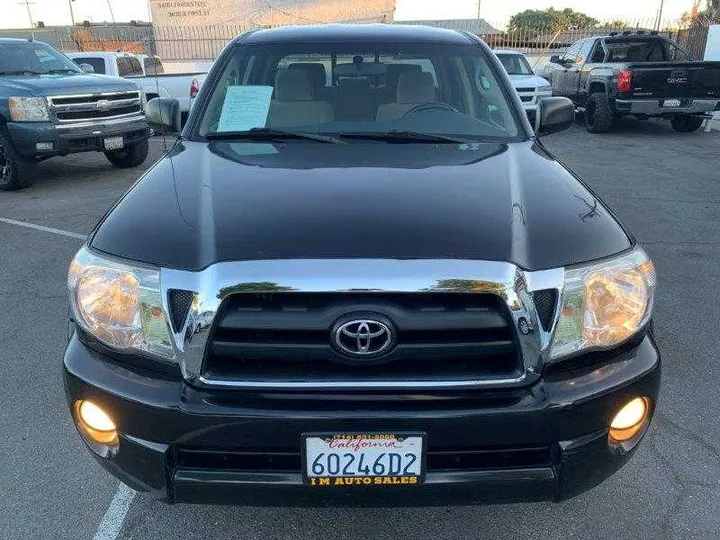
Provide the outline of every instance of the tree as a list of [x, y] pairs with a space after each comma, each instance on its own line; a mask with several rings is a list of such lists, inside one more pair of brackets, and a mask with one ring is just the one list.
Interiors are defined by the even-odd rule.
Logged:
[[538, 32], [553, 32], [594, 27], [599, 24], [598, 20], [583, 13], [577, 12], [569, 8], [561, 10], [557, 10], [551, 8], [544, 10], [535, 10], [529, 9], [519, 13], [510, 18], [508, 29], [511, 31], [527, 30]]

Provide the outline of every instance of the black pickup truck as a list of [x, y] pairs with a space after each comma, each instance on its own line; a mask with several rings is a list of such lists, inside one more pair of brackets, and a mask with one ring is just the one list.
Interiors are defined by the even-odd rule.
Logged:
[[[656, 277], [651, 260], [599, 198], [549, 153], [535, 134], [501, 62], [477, 36], [443, 29], [395, 25], [331, 25], [259, 29], [236, 38], [216, 60], [176, 144], [106, 215], [71, 262], [68, 281], [72, 330], [63, 363], [69, 410], [81, 436], [96, 460], [130, 486], [171, 502], [196, 501], [249, 504], [448, 505], [479, 501], [565, 499], [596, 485], [627, 462], [648, 429], [657, 401], [661, 366], [650, 325]], [[565, 97], [545, 97], [539, 103], [536, 132], [556, 132], [574, 124], [574, 105]], [[159, 131], [180, 131], [178, 100], [155, 97], [147, 106], [148, 125]]]
[[[140, 165], [147, 157], [149, 132], [144, 114], [145, 93], [137, 84], [129, 80], [86, 72], [68, 58], [45, 43], [20, 39], [0, 38], [0, 190], [14, 190], [29, 186], [35, 179], [35, 163], [51, 157], [89, 151], [103, 151], [108, 160], [116, 167], [130, 167]], [[84, 66], [86, 70], [92, 70], [91, 66]]]
[[630, 32], [580, 40], [573, 44], [563, 56], [553, 56], [550, 62], [559, 66], [551, 75], [553, 95], [569, 97], [579, 107], [585, 109], [585, 126], [590, 133], [602, 133], [611, 130], [615, 117], [632, 115], [640, 119], [655, 117], [670, 119], [674, 129], [679, 132], [691, 132], [697, 130], [711, 111], [718, 110], [720, 102], [720, 62], [706, 62], [688, 61], [688, 54], [674, 42], [660, 35], [641, 32]]

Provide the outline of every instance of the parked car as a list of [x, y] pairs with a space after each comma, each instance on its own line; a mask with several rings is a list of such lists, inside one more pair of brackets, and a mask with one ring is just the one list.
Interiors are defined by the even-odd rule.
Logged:
[[581, 40], [572, 45], [564, 55], [551, 57], [551, 62], [562, 65], [563, 69], [553, 71], [552, 84], [554, 94], [568, 97], [585, 110], [585, 126], [590, 133], [602, 133], [610, 130], [615, 118], [628, 115], [643, 119], [654, 117], [669, 119], [677, 132], [691, 132], [697, 130], [720, 102], [720, 62], [689, 61], [687, 53], [677, 44], [665, 37], [640, 31], [636, 33], [624, 32], [620, 35], [615, 33], [608, 36]]
[[143, 163], [148, 153], [148, 128], [144, 116], [145, 94], [134, 81], [85, 73], [82, 69], [50, 46], [41, 42], [6, 38], [0, 40], [0, 189], [13, 190], [30, 186], [35, 178], [35, 164], [41, 160], [86, 151], [102, 151], [110, 162], [117, 167], [131, 167]]
[[192, 80], [202, 73], [164, 73], [162, 63], [158, 57], [145, 55], [137, 56], [127, 53], [117, 52], [75, 52], [66, 54], [78, 64], [88, 64], [92, 66], [95, 73], [104, 74], [129, 78], [141, 85], [149, 99], [156, 97], [172, 97], [178, 99], [181, 113], [185, 119], [190, 109], [190, 89]]
[[[627, 462], [649, 427], [658, 396], [661, 360], [650, 328], [655, 282], [653, 263], [602, 202], [546, 149], [532, 128], [499, 60], [476, 35], [443, 29], [396, 25], [330, 25], [262, 29], [242, 35], [224, 49], [201, 90], [180, 139], [98, 224], [71, 264], [68, 281], [73, 329], [63, 360], [66, 395], [78, 431], [95, 459], [130, 486], [168, 501], [215, 501], [273, 505], [321, 502], [339, 504], [464, 504], [480, 500], [566, 499], [599, 483]], [[574, 106], [567, 98], [550, 97], [539, 102], [537, 133], [558, 131], [574, 124]], [[147, 116], [154, 129], [175, 133], [179, 128], [178, 101], [159, 97], [149, 102]]]
[[534, 118], [539, 103], [541, 99], [552, 96], [552, 89], [550, 83], [545, 79], [539, 76], [535, 75], [526, 57], [521, 52], [513, 51], [498, 50], [494, 51], [508, 74], [513, 85], [519, 96], [525, 111]]

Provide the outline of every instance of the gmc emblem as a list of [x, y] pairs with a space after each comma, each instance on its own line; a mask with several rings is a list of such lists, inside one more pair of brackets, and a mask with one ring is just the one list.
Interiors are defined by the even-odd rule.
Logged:
[[665, 80], [669, 84], [686, 84], [688, 79], [686, 78], [688, 77], [670, 77]]

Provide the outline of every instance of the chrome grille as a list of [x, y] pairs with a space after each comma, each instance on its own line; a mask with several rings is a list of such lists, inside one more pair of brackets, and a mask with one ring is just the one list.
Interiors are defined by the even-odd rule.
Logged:
[[[279, 383], [299, 380], [310, 382], [373, 380], [394, 381], [472, 380], [479, 378], [516, 378], [523, 372], [514, 337], [514, 332], [509, 313], [498, 296], [483, 294], [361, 294], [250, 293], [233, 295], [222, 305], [213, 332], [204, 367], [204, 374], [211, 379], [238, 379]], [[391, 351], [379, 357], [360, 361], [351, 361], [333, 346], [331, 329], [337, 320], [354, 313], [374, 314], [386, 318], [397, 333], [397, 343]]]
[[48, 97], [50, 110], [59, 124], [81, 122], [91, 120], [101, 120], [137, 116], [142, 115], [142, 99], [140, 91], [62, 96], [54, 96]]

